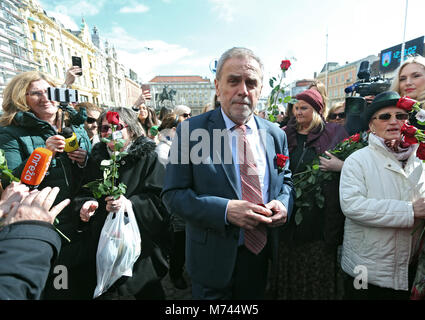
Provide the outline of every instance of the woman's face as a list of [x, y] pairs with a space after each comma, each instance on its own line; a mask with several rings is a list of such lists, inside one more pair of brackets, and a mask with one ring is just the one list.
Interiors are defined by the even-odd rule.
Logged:
[[399, 88], [401, 96], [408, 96], [413, 99], [417, 99], [425, 90], [425, 67], [419, 64], [415, 63], [408, 63], [401, 71], [399, 77]]
[[41, 79], [36, 81], [31, 82], [27, 89], [26, 94], [26, 102], [28, 106], [35, 115], [40, 119], [45, 120], [49, 120], [53, 117], [55, 117], [58, 110], [57, 103], [48, 99], [47, 94], [47, 88], [52, 86], [46, 81]]
[[313, 119], [313, 114], [314, 110], [312, 106], [306, 102], [302, 100], [300, 100], [294, 105], [293, 109], [294, 115], [296, 118], [297, 123], [302, 127], [306, 128], [307, 127], [308, 127]]
[[333, 112], [329, 114], [328, 118], [329, 120], [327, 121], [337, 123], [341, 125], [344, 125], [345, 123], [345, 108], [343, 105], [342, 107], [336, 108]]
[[[393, 107], [388, 107], [378, 110], [372, 117], [369, 123], [369, 127], [371, 131], [377, 135], [385, 140], [401, 140], [401, 128], [403, 124], [407, 121], [408, 117], [408, 113], [402, 109], [392, 106]], [[385, 114], [388, 118], [388, 114], [392, 116], [388, 119], [380, 119], [381, 116], [385, 118]], [[403, 119], [399, 120], [395, 117], [398, 115], [402, 115], [397, 117], [403, 117]]]
[[139, 112], [139, 118], [142, 122], [143, 121], [148, 117], [148, 110], [146, 105], [144, 104], [143, 103], [140, 107]]
[[[131, 135], [127, 126], [120, 118], [119, 124], [122, 126], [122, 130], [116, 130], [115, 133], [120, 139], [124, 139], [125, 141], [123, 148], [120, 151], [124, 150], [128, 145], [131, 141]], [[100, 129], [101, 137], [110, 139], [112, 136], [112, 130], [111, 125], [110, 125], [105, 117], [102, 121], [102, 124]], [[114, 147], [114, 142], [112, 141], [107, 144], [107, 145], [110, 150], [113, 151]]]

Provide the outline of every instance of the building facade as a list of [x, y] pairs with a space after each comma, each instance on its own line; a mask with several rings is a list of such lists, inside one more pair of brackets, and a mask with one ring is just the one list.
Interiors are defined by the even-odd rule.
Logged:
[[174, 104], [177, 105], [181, 104], [189, 106], [192, 110], [192, 115], [197, 115], [201, 113], [204, 106], [212, 103], [215, 92], [215, 86], [209, 79], [198, 76], [157, 76], [148, 83], [152, 97], [152, 103], [156, 109], [160, 109], [162, 105], [171, 106], [170, 100], [160, 102], [160, 95], [164, 89], [168, 90], [174, 90], [177, 92], [174, 96]]
[[[319, 74], [314, 80], [319, 81], [326, 85], [327, 81], [327, 90], [329, 107], [336, 103], [345, 101], [346, 94], [344, 90], [349, 86], [353, 84], [358, 80], [357, 75], [361, 62], [368, 61], [370, 66], [376, 63], [379, 59], [376, 55], [371, 55], [360, 60], [340, 66], [336, 63], [330, 63], [324, 66], [322, 70]], [[328, 70], [326, 75], [326, 69]]]
[[103, 107], [127, 106], [132, 98], [127, 97], [125, 68], [118, 60], [115, 49], [105, 41], [104, 45], [100, 40], [97, 28], [93, 27], [93, 34], [91, 34], [88, 26], [83, 18], [78, 31], [66, 29], [61, 22], [47, 15], [37, 0], [26, 0], [22, 1], [8, 0], [0, 0], [0, 96], [7, 82], [18, 73], [33, 70], [39, 70], [50, 75], [58, 86], [64, 83], [67, 70], [72, 66], [72, 56], [79, 56], [82, 60], [83, 75], [77, 78], [71, 88], [79, 90], [79, 102], [88, 101]]
[[38, 69], [39, 65], [34, 60], [32, 48], [30, 42], [28, 26], [25, 15], [23, 13], [28, 5], [28, 1], [4, 0], [0, 0], [0, 106], [2, 102], [3, 91], [7, 83], [17, 74], [24, 72]]

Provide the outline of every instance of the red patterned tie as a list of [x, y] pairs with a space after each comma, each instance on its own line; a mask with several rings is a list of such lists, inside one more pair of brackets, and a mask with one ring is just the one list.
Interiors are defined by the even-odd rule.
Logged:
[[[239, 135], [238, 140], [238, 156], [240, 172], [242, 199], [256, 204], [263, 203], [261, 186], [260, 183], [257, 166], [250, 146], [246, 136], [246, 125], [236, 126]], [[267, 230], [265, 224], [259, 224], [254, 230], [244, 230], [244, 243], [247, 249], [257, 255], [265, 247], [267, 240]]]

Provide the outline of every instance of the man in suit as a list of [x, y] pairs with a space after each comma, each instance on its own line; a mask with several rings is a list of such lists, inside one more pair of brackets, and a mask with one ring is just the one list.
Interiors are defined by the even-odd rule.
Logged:
[[226, 51], [218, 61], [215, 83], [217, 97], [222, 107], [182, 122], [178, 127], [171, 149], [162, 196], [163, 202], [170, 211], [183, 217], [186, 222], [186, 263], [192, 282], [192, 298], [197, 299], [264, 299], [269, 259], [277, 256], [277, 238], [279, 229], [288, 219], [292, 207], [293, 189], [288, 160], [282, 168], [277, 165], [277, 154], [288, 156], [286, 135], [277, 125], [253, 115], [262, 89], [263, 66], [260, 60], [251, 50], [243, 48], [233, 48]]

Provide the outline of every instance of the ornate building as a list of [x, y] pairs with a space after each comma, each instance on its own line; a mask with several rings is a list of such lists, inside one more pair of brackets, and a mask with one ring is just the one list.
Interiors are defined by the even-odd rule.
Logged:
[[9, 80], [19, 73], [37, 69], [40, 66], [34, 61], [32, 48], [30, 42], [28, 26], [25, 15], [23, 13], [25, 9], [28, 5], [28, 1], [4, 0], [0, 0], [0, 106], [2, 101], [3, 91]]
[[215, 86], [209, 79], [198, 76], [157, 76], [150, 81], [149, 80], [150, 91], [153, 97], [153, 102], [158, 109], [159, 107], [159, 97], [165, 86], [169, 90], [175, 90], [176, 94], [174, 97], [174, 101], [175, 105], [182, 104], [189, 106], [192, 110], [192, 115], [196, 115], [201, 113], [203, 107], [207, 104], [212, 103], [215, 91]]

